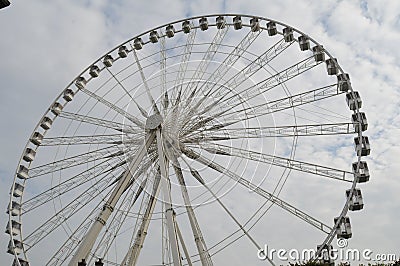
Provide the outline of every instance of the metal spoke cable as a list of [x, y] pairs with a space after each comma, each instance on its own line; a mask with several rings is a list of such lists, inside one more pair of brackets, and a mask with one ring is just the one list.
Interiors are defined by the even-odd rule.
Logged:
[[118, 145], [113, 145], [106, 147], [102, 148], [88, 152], [83, 153], [62, 159], [49, 163], [33, 167], [29, 170], [30, 178], [34, 178], [40, 176], [52, 173], [61, 170], [74, 167], [90, 162], [105, 160], [109, 158], [122, 156], [126, 150], [122, 150], [118, 149]]
[[209, 144], [206, 143], [199, 146], [206, 151], [216, 154], [220, 154], [228, 156], [233, 156], [254, 161], [291, 169], [303, 172], [317, 175], [351, 183], [354, 180], [353, 173], [343, 170], [325, 166], [309, 163], [302, 161], [271, 155], [250, 150], [245, 150], [240, 148], [227, 146], [222, 144], [215, 144], [217, 143]]
[[[276, 43], [265, 52], [243, 68], [242, 70], [235, 74], [232, 78], [221, 85], [213, 86], [209, 88], [202, 98], [198, 101], [190, 111], [188, 116], [190, 117], [196, 112], [203, 102], [211, 97], [216, 97], [220, 96], [221, 92], [223, 87], [230, 88], [232, 87], [235, 88], [239, 87], [242, 83], [263, 68], [264, 65], [267, 65], [287, 48], [293, 43], [284, 42], [282, 38], [281, 40]], [[212, 104], [208, 106], [206, 106], [202, 112], [199, 112], [199, 116], [206, 111], [210, 111], [216, 102], [219, 102], [230, 93], [226, 92], [222, 97]], [[219, 91], [220, 93], [216, 93]], [[215, 90], [212, 89], [215, 88]]]
[[94, 185], [90, 187], [81, 193], [55, 214], [43, 223], [39, 227], [24, 238], [24, 243], [28, 248], [26, 249], [27, 251], [41, 241], [48, 235], [55, 230], [64, 223], [75, 214], [83, 208], [87, 204], [91, 202], [106, 189], [112, 180], [117, 178], [111, 174], [108, 178], [98, 180]]
[[126, 163], [123, 161], [117, 160], [114, 158], [110, 158], [85, 170], [75, 175], [44, 191], [33, 197], [28, 199], [22, 203], [21, 207], [23, 211], [22, 215], [23, 215], [51, 201], [56, 197], [60, 196], [73, 190], [92, 180], [93, 176], [100, 176], [107, 173], [115, 170], [119, 167], [121, 167]]
[[108, 196], [112, 192], [109, 190], [103, 199], [103, 200], [99, 200], [97, 204], [87, 216], [82, 220], [81, 224], [77, 226], [74, 232], [72, 232], [68, 238], [59, 248], [46, 264], [47, 265], [60, 265], [57, 263], [62, 263], [66, 261], [70, 257], [77, 247], [77, 245], [82, 237], [85, 235], [90, 225], [93, 221], [93, 216], [95, 212], [99, 209], [103, 202], [104, 198]]
[[346, 134], [355, 134], [354, 123], [340, 123], [318, 124], [312, 124], [288, 126], [255, 127], [239, 128], [231, 128], [229, 123], [222, 123], [224, 124], [219, 124], [206, 128], [202, 128], [192, 132], [188, 131], [183, 134], [183, 142], [192, 143], [190, 142], [198, 143], [205, 142], [209, 140], [220, 138], [227, 139], [238, 139], [278, 137], [310, 136], [312, 136]]
[[[133, 47], [132, 44], [130, 44], [132, 48], [132, 49], [136, 64], [139, 70], [141, 78], [147, 94], [149, 100], [153, 108], [153, 110], [154, 112], [159, 114], [160, 113], [152, 95], [150, 91], [150, 89], [147, 83], [147, 81], [142, 67], [136, 51]], [[141, 109], [139, 104], [135, 102], [139, 109], [140, 107], [141, 111], [143, 109], [142, 107]]]
[[[196, 93], [196, 88], [193, 88], [198, 81], [202, 80], [203, 77], [210, 63], [213, 59], [216, 54], [219, 47], [226, 35], [230, 26], [229, 25], [217, 30], [217, 31], [207, 50], [204, 54], [194, 73], [191, 77], [188, 85], [186, 89], [183, 94], [184, 98], [189, 99], [185, 105], [189, 105], [193, 98]], [[185, 94], [186, 90], [188, 94]]]
[[[230, 117], [224, 119], [225, 122], [233, 124], [238, 122], [245, 121], [262, 116], [276, 112], [278, 112], [289, 109], [312, 102], [321, 100], [341, 94], [344, 92], [339, 92], [337, 88], [337, 84], [334, 84], [323, 87], [302, 93], [287, 97], [272, 101], [267, 104], [261, 104], [246, 108], [234, 111], [229, 112], [232, 108], [224, 110], [212, 116], [216, 118], [220, 118], [225, 117], [230, 115]], [[245, 114], [242, 117], [237, 115], [243, 113]]]
[[60, 113], [58, 117], [66, 119], [71, 120], [71, 122], [76, 121], [87, 124], [89, 124], [101, 127], [113, 129], [120, 132], [124, 132], [124, 130], [129, 130], [130, 133], [141, 132], [136, 129], [130, 125], [128, 125], [114, 121], [107, 120], [93, 117], [85, 115], [63, 111], [64, 112]]
[[[196, 170], [191, 169], [191, 172], [194, 177], [205, 187], [214, 198], [225, 211], [236, 224], [240, 229], [254, 245], [260, 251], [261, 247], [249, 233], [235, 217], [229, 210], [222, 202], [216, 194], [209, 188]], [[275, 265], [271, 259], [267, 256], [268, 261], [272, 264], [270, 265]]]
[[143, 123], [140, 119], [128, 113], [124, 110], [121, 108], [110, 102], [98, 95], [90, 91], [85, 88], [82, 88], [81, 91], [82, 91], [89, 96], [113, 110], [136, 125], [140, 128], [144, 129], [144, 125]]
[[330, 227], [295, 207], [261, 188], [226, 168], [220, 165], [215, 162], [211, 161], [200, 154], [186, 147], [183, 147], [183, 151], [186, 156], [197, 161], [206, 166], [231, 178], [232, 180], [253, 191], [267, 200], [272, 202], [283, 209], [300, 218], [311, 225], [324, 232], [328, 234], [331, 230]]

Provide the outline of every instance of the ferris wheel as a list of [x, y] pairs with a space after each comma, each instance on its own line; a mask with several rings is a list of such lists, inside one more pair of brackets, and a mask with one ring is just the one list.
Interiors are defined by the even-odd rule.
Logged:
[[[334, 57], [310, 36], [286, 24], [263, 17], [233, 14], [218, 14], [181, 19], [152, 29], [134, 37], [108, 52], [85, 69], [62, 91], [40, 119], [25, 147], [14, 176], [8, 209], [9, 219], [6, 231], [10, 237], [8, 252], [14, 256], [13, 265], [219, 265], [232, 256], [231, 265], [244, 265], [251, 259], [258, 260], [257, 255], [266, 243], [273, 246], [278, 236], [293, 229], [293, 237], [304, 229], [310, 231], [309, 239], [317, 246], [317, 255], [330, 251], [333, 238], [351, 238], [352, 232], [348, 211], [362, 210], [363, 202], [360, 186], [369, 180], [368, 166], [364, 158], [371, 152], [368, 137], [363, 135], [368, 125], [359, 93], [352, 88], [349, 75], [344, 72]], [[340, 190], [341, 201], [326, 200], [326, 195]], [[304, 203], [307, 198], [315, 201], [310, 210]], [[274, 264], [273, 258], [264, 253], [267, 264]], [[290, 186], [301, 187], [294, 193]]]

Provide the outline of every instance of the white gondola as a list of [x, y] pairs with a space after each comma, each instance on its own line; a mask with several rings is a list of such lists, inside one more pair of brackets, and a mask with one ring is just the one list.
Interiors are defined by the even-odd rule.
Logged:
[[347, 92], [351, 87], [351, 84], [349, 74], [345, 73], [339, 73], [341, 74], [337, 75], [337, 79], [339, 88], [339, 90], [343, 92]]
[[62, 112], [63, 108], [63, 105], [57, 102], [56, 102], [52, 105], [51, 110], [51, 112], [55, 115], [57, 116], [58, 115]]
[[35, 145], [39, 145], [37, 146], [41, 145], [43, 139], [43, 135], [42, 134], [38, 132], [34, 132], [31, 138], [30, 137], [30, 142], [34, 144]]
[[354, 110], [353, 111], [362, 107], [362, 101], [360, 96], [358, 92], [359, 91], [352, 91], [347, 93], [346, 94], [346, 100], [348, 107], [349, 105], [350, 110]]
[[369, 181], [370, 177], [368, 166], [366, 161], [360, 161], [360, 165], [358, 171], [357, 168], [358, 162], [354, 162], [352, 165], [352, 168], [354, 176], [358, 183], [363, 183]]
[[18, 258], [18, 262], [17, 259], [14, 259], [12, 266], [28, 266], [30, 265], [29, 262], [21, 258]]
[[325, 61], [325, 55], [324, 50], [322, 46], [315, 46], [312, 48], [314, 59], [316, 62], [320, 62]]
[[355, 146], [355, 150], [357, 154], [357, 156], [366, 156], [370, 154], [370, 145], [368, 137], [364, 136], [362, 136], [360, 140], [360, 137], [355, 137], [354, 140]]
[[15, 183], [13, 192], [13, 196], [16, 197], [21, 197], [23, 194], [24, 189], [24, 185], [17, 183]]
[[23, 158], [24, 161], [29, 162], [33, 161], [36, 155], [36, 151], [30, 148], [26, 148]]
[[206, 17], [203, 17], [199, 19], [199, 25], [201, 30], [204, 31], [208, 29], [208, 22]]
[[277, 34], [277, 30], [276, 23], [272, 21], [271, 21], [267, 23], [267, 31], [269, 36], [273, 36]]
[[168, 38], [170, 38], [174, 36], [175, 32], [174, 26], [172, 25], [168, 25], [166, 28], [166, 34]]
[[128, 54], [129, 51], [128, 50], [126, 46], [123, 45], [119, 47], [118, 51], [118, 55], [122, 58], [126, 58]]
[[157, 32], [158, 31], [151, 31], [149, 37], [150, 42], [153, 43], [157, 43], [159, 38], [159, 36]]
[[[336, 235], [338, 239], [341, 238], [348, 239], [352, 237], [352, 233], [351, 229], [350, 218], [348, 217], [342, 217], [342, 218], [339, 223], [337, 228], [336, 229]], [[334, 223], [336, 224], [337, 220], [338, 222], [339, 217], [335, 217], [337, 218], [334, 218]]]
[[190, 32], [191, 28], [190, 21], [184, 21], [182, 24], [182, 28], [183, 32], [187, 34], [188, 33]]
[[9, 206], [7, 210], [7, 213], [9, 213], [13, 216], [17, 216], [21, 214], [21, 205], [18, 203], [14, 201], [11, 202], [11, 207]]
[[100, 68], [96, 65], [92, 65], [90, 68], [89, 73], [92, 78], [95, 78], [99, 76]]
[[[355, 211], [363, 209], [364, 203], [363, 205], [363, 200], [361, 192], [361, 190], [357, 188], [355, 188], [355, 189], [351, 198], [350, 197], [349, 206], [349, 210], [354, 211]], [[346, 195], [347, 199], [350, 195], [350, 191], [352, 190], [348, 189], [350, 190], [346, 190]]]
[[310, 42], [308, 37], [303, 35], [302, 35], [298, 37], [299, 46], [301, 51], [305, 51], [310, 49]]
[[358, 112], [360, 113], [356, 113], [352, 114], [352, 120], [354, 127], [355, 131], [357, 132], [364, 131], [368, 129], [368, 124], [366, 116], [364, 112]]
[[321, 247], [321, 254], [320, 252], [319, 262], [327, 266], [334, 266], [334, 259], [333, 261], [334, 256], [333, 247], [334, 246], [325, 244], [326, 245], [317, 245], [317, 249], [318, 251]]
[[216, 24], [218, 29], [222, 29], [225, 28], [226, 22], [225, 23], [225, 18], [222, 16], [218, 16], [216, 19]]
[[11, 221], [11, 226], [9, 221], [7, 224], [7, 225], [5, 233], [14, 235], [19, 235], [21, 232], [21, 224], [19, 222], [12, 220]]
[[233, 23], [235, 31], [236, 30], [238, 30], [242, 28], [242, 23], [241, 16], [235, 16], [233, 19]]
[[112, 56], [110, 55], [106, 55], [103, 59], [103, 64], [107, 67], [111, 67], [113, 63], [114, 60]]
[[336, 75], [338, 72], [338, 68], [337, 59], [335, 58], [330, 58], [325, 61], [326, 63], [328, 75]]
[[73, 100], [74, 96], [74, 92], [70, 89], [66, 89], [64, 92], [63, 97], [65, 100], [69, 102]]
[[17, 173], [17, 177], [21, 179], [28, 179], [29, 177], [29, 172], [28, 168], [23, 165], [19, 165], [19, 167]]
[[44, 117], [41, 122], [40, 126], [44, 129], [47, 130], [51, 128], [53, 122], [52, 119], [51, 119], [48, 117]]
[[13, 242], [14, 244], [14, 248], [11, 240], [9, 241], [8, 248], [7, 252], [14, 255], [18, 255], [22, 252], [23, 246], [22, 242], [16, 239], [15, 238]]
[[293, 33], [293, 29], [289, 27], [287, 27], [283, 29], [283, 33], [285, 42], [292, 42], [294, 39]]
[[137, 50], [139, 50], [143, 48], [144, 43], [140, 37], [139, 37], [135, 39], [134, 42], [134, 48]]
[[251, 30], [254, 32], [259, 31], [260, 29], [259, 19], [257, 18], [252, 18], [250, 21]]
[[75, 82], [75, 84], [78, 89], [82, 89], [86, 86], [87, 82], [85, 78], [83, 77], [78, 77]]

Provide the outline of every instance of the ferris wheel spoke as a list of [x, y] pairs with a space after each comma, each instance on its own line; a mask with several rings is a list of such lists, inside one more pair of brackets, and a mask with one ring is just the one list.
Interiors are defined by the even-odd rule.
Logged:
[[[264, 80], [259, 82], [254, 85], [247, 88], [239, 92], [242, 97], [247, 100], [251, 99], [268, 91], [283, 83], [287, 82], [287, 81], [296, 77], [312, 69], [321, 63], [315, 61], [313, 56], [307, 58], [269, 77]], [[231, 96], [224, 100], [229, 102], [232, 98], [237, 96]]]
[[102, 161], [114, 157], [119, 157], [125, 154], [126, 150], [122, 150], [118, 149], [118, 145], [115, 145], [103, 148], [102, 148], [88, 152], [83, 153], [66, 158], [56, 161], [33, 167], [29, 170], [30, 178], [33, 178], [56, 172], [65, 169], [74, 167], [90, 162]]
[[276, 112], [282, 111], [299, 106], [304, 105], [325, 99], [336, 96], [344, 92], [339, 91], [337, 84], [333, 84], [326, 86], [322, 87], [291, 96], [286, 97], [268, 102], [267, 104], [261, 104], [246, 108], [230, 112], [229, 111], [233, 109], [233, 106], [226, 105], [227, 109], [218, 113], [214, 115], [215, 118], [228, 117], [224, 120], [228, 123], [233, 124], [242, 121], [244, 121], [259, 117]]
[[124, 161], [117, 160], [113, 158], [109, 158], [109, 159], [102, 162], [91, 167], [72, 177], [67, 179], [56, 185], [23, 202], [21, 206], [23, 215], [33, 210], [38, 207], [50, 202], [54, 199], [83, 185], [89, 181], [91, 181], [94, 176], [99, 177], [112, 171], [114, 171], [125, 164], [127, 163]]
[[[121, 88], [122, 88], [126, 95], [128, 95], [131, 100], [136, 104], [139, 109], [140, 110], [142, 111], [143, 109], [137, 102], [127, 89], [125, 87], [122, 83], [111, 70], [109, 67], [106, 67], [106, 68], [108, 72]], [[132, 49], [134, 52], [136, 51], [132, 48]], [[139, 121], [138, 119], [137, 121]]]
[[39, 145], [44, 146], [48, 146], [71, 145], [94, 144], [122, 144], [123, 135], [121, 134], [103, 134], [99, 135], [73, 136], [51, 137], [47, 137], [43, 138], [42, 143]]
[[[276, 58], [284, 51], [294, 43], [294, 41], [290, 42], [285, 42], [285, 39], [281, 39], [258, 57], [247, 65], [240, 71], [231, 79], [227, 81], [224, 85], [231, 88], [238, 88], [243, 82], [247, 80], [270, 63]], [[282, 78], [285, 74], [293, 72], [293, 69], [297, 69], [300, 71], [297, 66], [301, 66], [307, 60], [303, 60], [297, 64], [286, 69], [281, 72], [279, 77], [279, 73], [263, 81], [266, 82], [270, 79], [277, 78], [281, 78], [282, 82], [287, 81]], [[211, 95], [218, 97], [224, 95], [222, 90], [214, 90], [216, 91], [211, 91]], [[288, 76], [285, 78], [289, 78]], [[242, 94], [242, 92], [239, 93]]]
[[356, 133], [355, 127], [358, 125], [355, 123], [337, 122], [339, 123], [315, 124], [306, 124], [302, 125], [300, 124], [288, 126], [259, 127], [235, 128], [229, 128], [234, 123], [222, 123], [206, 128], [200, 128], [195, 131], [188, 131], [182, 134], [184, 143], [201, 143], [201, 142], [219, 139], [240, 139], [278, 137], [311, 136], [323, 136], [347, 134], [352, 134]]
[[125, 193], [125, 195], [121, 202], [120, 206], [118, 208], [118, 212], [116, 212], [110, 220], [98, 242], [97, 246], [94, 248], [92, 253], [94, 254], [88, 262], [90, 264], [94, 258], [104, 258], [112, 244], [116, 239], [131, 210], [135, 204], [137, 200], [145, 188], [147, 182], [147, 178], [137, 187], [136, 194], [132, 188], [131, 193]]
[[[251, 45], [257, 38], [260, 35], [261, 31], [249, 31], [245, 36], [233, 50], [227, 55], [222, 63], [218, 67], [210, 76], [197, 92], [196, 95], [201, 91], [208, 91], [212, 88], [208, 88], [208, 84], [218, 84], [231, 69], [234, 64], [238, 61]], [[204, 96], [195, 106], [193, 109], [196, 110], [201, 103], [205, 100]], [[204, 85], [207, 87], [203, 90]]]
[[159, 169], [156, 172], [155, 178], [152, 189], [151, 194], [146, 194], [146, 201], [144, 205], [144, 212], [142, 218], [138, 220], [137, 228], [136, 233], [133, 244], [129, 249], [124, 258], [121, 265], [128, 266], [136, 265], [138, 259], [144, 242], [147, 235], [148, 228], [150, 224], [151, 220], [160, 190], [161, 173]]
[[214, 154], [219, 154], [227, 156], [233, 156], [244, 159], [270, 164], [281, 167], [295, 170], [320, 176], [338, 180], [352, 183], [354, 179], [353, 173], [343, 170], [334, 168], [291, 159], [262, 153], [224, 145], [220, 144], [211, 143], [207, 144], [199, 145], [204, 150]]
[[[53, 266], [62, 265], [62, 263], [66, 261], [72, 254], [76, 248], [78, 243], [80, 240], [81, 236], [85, 234], [92, 221], [89, 216], [93, 214], [93, 212], [92, 211], [75, 230], [68, 238], [52, 256], [49, 260], [45, 265], [48, 266]], [[97, 209], [93, 209], [93, 211], [95, 210]]]
[[98, 126], [105, 128], [113, 129], [117, 131], [122, 132], [129, 131], [130, 133], [141, 132], [141, 131], [136, 128], [133, 128], [132, 126], [116, 122], [98, 118], [83, 115], [67, 112], [63, 111], [65, 112], [60, 113], [59, 117], [62, 118], [70, 120]]
[[[99, 201], [98, 203], [86, 217], [86, 218], [82, 220], [81, 224], [71, 233], [66, 241], [62, 244], [54, 255], [50, 259], [45, 265], [52, 266], [60, 265], [64, 262], [67, 261], [77, 247], [82, 238], [86, 233], [90, 226], [93, 221], [93, 215], [100, 207], [103, 201]], [[106, 197], [110, 194], [110, 190], [106, 196]]]
[[[142, 67], [136, 51], [133, 47], [133, 46], [130, 42], [130, 45], [132, 49], [136, 64], [139, 70], [142, 81], [146, 91], [147, 95], [152, 106], [154, 112], [159, 114], [160, 113], [152, 95], [150, 91], [150, 89], [148, 85], [147, 80]], [[144, 110], [144, 109], [140, 107], [138, 103], [135, 102], [137, 105], [139, 109]], [[142, 112], [143, 114], [143, 111]]]
[[309, 215], [297, 208], [269, 192], [254, 184], [250, 181], [241, 177], [235, 173], [224, 167], [206, 158], [193, 150], [183, 146], [183, 151], [186, 156], [201, 163], [206, 166], [225, 175], [230, 178], [234, 181], [249, 189], [269, 201], [270, 201], [285, 210], [320, 230], [328, 234], [330, 233], [332, 229], [324, 223]]
[[[194, 240], [196, 245], [199, 256], [200, 256], [200, 260], [203, 266], [213, 265], [213, 263], [203, 236], [201, 231], [200, 226], [195, 215], [189, 196], [183, 175], [182, 170], [177, 159], [174, 159], [173, 167], [181, 189], [182, 196], [184, 200], [185, 206], [190, 223]], [[187, 259], [190, 258], [186, 255]]]
[[214, 84], [218, 84], [224, 77], [229, 71], [232, 67], [242, 56], [256, 39], [260, 36], [261, 31], [249, 31], [234, 49], [227, 55], [222, 63], [218, 67], [215, 72], [214, 71], [208, 79], [207, 78], [207, 83]]
[[[220, 97], [222, 93], [221, 87], [224, 86], [230, 88], [238, 88], [243, 82], [247, 80], [252, 76], [258, 71], [268, 64], [286, 49], [294, 42], [285, 42], [283, 38], [276, 43], [272, 46], [265, 52], [243, 68], [229, 80], [224, 83], [224, 85], [219, 85], [215, 82], [211, 88], [207, 87], [209, 83], [205, 84], [207, 93], [200, 99], [188, 113], [188, 118], [190, 118], [198, 109], [203, 102], [211, 96]], [[215, 106], [213, 104], [205, 108], [200, 114], [202, 114], [212, 109], [211, 108]], [[260, 32], [256, 35], [254, 32], [250, 32], [257, 37]], [[250, 45], [252, 42], [245, 43]], [[220, 93], [217, 93], [219, 89]], [[213, 91], [214, 87], [216, 89]]]
[[[163, 97], [162, 104], [164, 115], [166, 115], [167, 109], [169, 105], [168, 93], [167, 90], [166, 86], [167, 82], [167, 76], [166, 63], [167, 65], [166, 49], [165, 36], [164, 36], [160, 38], [160, 68], [161, 76], [160, 74], [161, 89], [161, 93], [162, 91], [161, 97]], [[160, 35], [162, 35], [161, 31], [160, 30]]]
[[175, 213], [173, 209], [172, 201], [171, 188], [171, 183], [169, 177], [169, 160], [166, 156], [166, 151], [164, 145], [164, 137], [162, 133], [161, 128], [156, 129], [157, 143], [157, 147], [159, 162], [160, 174], [161, 172], [160, 184], [162, 191], [163, 198], [163, 202], [165, 209], [165, 215], [167, 223], [168, 234], [169, 238], [169, 243], [171, 248], [171, 252], [173, 259], [174, 266], [180, 266], [182, 265], [177, 234], [176, 227], [176, 217]]
[[[240, 98], [239, 102], [236, 100], [237, 94], [227, 97], [230, 92], [226, 92], [222, 90], [219, 90], [215, 97], [219, 97], [218, 99], [214, 100], [214, 102], [204, 108], [203, 111], [199, 112], [198, 115], [201, 115], [208, 112], [216, 106], [221, 102], [225, 103], [226, 110], [230, 110], [235, 107], [241, 104], [265, 93], [285, 82], [296, 77], [305, 72], [310, 70], [316, 66], [320, 64], [320, 62], [315, 62], [314, 57], [309, 57], [285, 69], [280, 72], [261, 81], [245, 89], [238, 91], [240, 94]], [[316, 90], [305, 92], [308, 93], [315, 92], [317, 89]], [[337, 87], [337, 84], [329, 85]], [[252, 109], [255, 107], [251, 107], [248, 109]]]
[[[204, 181], [201, 176], [196, 170], [192, 169], [191, 168], [191, 172], [194, 178], [198, 180], [201, 184], [201, 185], [207, 189], [207, 190], [213, 197], [224, 210], [228, 215], [236, 224], [240, 230], [241, 230], [257, 249], [258, 250], [262, 249], [261, 248], [261, 247], [250, 234], [248, 230], [239, 222], [233, 214], [226, 206], [221, 200], [207, 185]], [[271, 259], [267, 257], [267, 258], [271, 265], [275, 265]]]
[[[127, 218], [128, 212], [133, 206], [142, 193], [148, 183], [149, 178], [147, 176], [142, 182], [135, 193], [125, 193], [125, 198], [121, 205], [121, 206], [131, 203], [129, 209], [125, 211], [121, 211], [121, 208], [119, 208], [118, 218], [116, 213], [109, 225], [103, 234], [102, 239], [98, 244], [96, 248], [94, 253], [97, 253], [99, 257], [104, 259], [111, 246], [118, 236], [122, 226], [126, 218]], [[155, 159], [151, 159], [148, 163], [143, 164], [137, 172], [132, 179], [131, 184], [127, 186], [131, 187], [133, 183], [138, 177], [146, 172], [151, 166], [154, 163]], [[139, 219], [140, 213], [140, 209], [136, 218]], [[147, 197], [147, 193], [142, 197]], [[139, 207], [142, 208], [143, 204]]]
[[78, 249], [69, 263], [70, 266], [74, 266], [80, 261], [87, 258], [90, 253], [97, 238], [100, 232], [106, 223], [112, 212], [114, 208], [118, 202], [120, 198], [126, 190], [131, 181], [133, 174], [138, 170], [139, 166], [143, 163], [143, 159], [146, 154], [147, 147], [152, 144], [155, 138], [155, 132], [150, 132], [145, 141], [135, 154], [134, 157], [130, 163], [127, 170], [123, 172], [117, 183], [113, 189], [112, 193], [104, 205], [104, 207], [89, 230], [87, 234], [79, 245]]
[[209, 64], [216, 54], [219, 47], [221, 43], [225, 37], [229, 29], [229, 25], [226, 25], [224, 28], [218, 29], [213, 39], [203, 57], [195, 70], [193, 75], [190, 79], [188, 86], [184, 92], [189, 93], [182, 95], [189, 100], [186, 103], [188, 106], [196, 93], [196, 88], [194, 88], [198, 81], [202, 80], [203, 77], [209, 65]]
[[56, 229], [63, 224], [78, 212], [84, 207], [95, 199], [105, 191], [112, 182], [114, 180], [118, 178], [111, 173], [107, 176], [99, 180], [92, 186], [88, 188], [76, 197], [54, 215], [40, 225], [37, 229], [30, 233], [27, 237], [23, 239], [24, 244], [28, 247], [27, 251], [44, 239]]
[[179, 69], [174, 83], [174, 87], [179, 87], [177, 94], [175, 94], [174, 98], [178, 99], [182, 89], [182, 84], [185, 77], [185, 75], [187, 71], [188, 62], [190, 58], [194, 43], [196, 35], [197, 29], [195, 28], [190, 31], [187, 35], [186, 45], [184, 47], [182, 54], [181, 60], [179, 64]]
[[116, 112], [136, 125], [140, 128], [143, 129], [144, 127], [144, 123], [138, 118], [132, 115], [121, 108], [112, 103], [108, 101], [102, 97], [90, 91], [85, 88], [82, 88], [81, 91], [82, 91], [89, 96], [108, 107]]

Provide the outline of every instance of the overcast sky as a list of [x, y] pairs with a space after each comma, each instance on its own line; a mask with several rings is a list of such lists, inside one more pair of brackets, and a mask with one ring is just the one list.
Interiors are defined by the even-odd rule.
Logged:
[[[7, 221], [5, 212], [14, 172], [23, 149], [32, 131], [45, 110], [66, 85], [76, 77], [78, 73], [103, 54], [132, 36], [164, 23], [190, 16], [217, 13], [236, 13], [257, 15], [277, 20], [292, 25], [313, 37], [340, 60], [341, 65], [351, 76], [353, 87], [362, 94], [363, 110], [368, 115], [369, 127], [367, 133], [372, 144], [372, 154], [368, 159], [372, 180], [362, 188], [366, 204], [363, 211], [352, 217], [354, 236], [351, 240], [351, 247], [362, 249], [368, 248], [377, 253], [399, 253], [400, 242], [399, 219], [400, 202], [399, 198], [400, 184], [400, 147], [399, 143], [400, 127], [400, 1], [395, 0], [347, 1], [275, 0], [271, 1], [253, 0], [229, 0], [174, 1], [170, 0], [123, 1], [90, 0], [52, 1], [38, 0], [34, 1], [13, 1], [10, 7], [0, 10], [0, 50], [2, 62], [0, 66], [0, 121], [1, 127], [0, 148], [0, 210], [5, 210], [0, 221], [0, 227], [5, 229]], [[0, 262], [7, 265], [11, 257], [5, 252], [9, 236], [1, 234]], [[290, 248], [290, 241], [282, 240], [282, 247]]]

